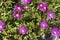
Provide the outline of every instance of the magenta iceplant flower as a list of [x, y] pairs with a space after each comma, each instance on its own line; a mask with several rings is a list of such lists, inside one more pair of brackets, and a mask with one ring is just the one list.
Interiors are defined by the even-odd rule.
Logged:
[[51, 20], [55, 19], [56, 15], [55, 16], [55, 12], [51, 11], [48, 11], [47, 13], [47, 17], [50, 21]]
[[58, 31], [58, 35], [60, 38], [60, 28]]
[[42, 29], [46, 29], [48, 26], [48, 22], [45, 20], [44, 20], [40, 22], [40, 26]]
[[27, 35], [28, 30], [26, 26], [24, 25], [22, 25], [18, 30], [19, 34], [25, 35], [26, 33]]
[[22, 6], [19, 4], [15, 4], [14, 6], [14, 10], [17, 11], [23, 11], [24, 10], [23, 6]]
[[54, 37], [59, 37], [58, 34], [58, 28], [57, 27], [53, 27], [51, 30], [51, 36]]
[[31, 0], [21, 0], [21, 3], [25, 5], [29, 4], [33, 1]]
[[48, 4], [45, 2], [41, 2], [43, 3], [38, 4], [37, 8], [42, 11], [45, 12], [48, 10]]
[[12, 16], [16, 19], [21, 19], [22, 17], [22, 13], [17, 11], [15, 11]]
[[6, 28], [6, 25], [4, 21], [0, 20], [0, 32], [3, 31], [4, 28]]

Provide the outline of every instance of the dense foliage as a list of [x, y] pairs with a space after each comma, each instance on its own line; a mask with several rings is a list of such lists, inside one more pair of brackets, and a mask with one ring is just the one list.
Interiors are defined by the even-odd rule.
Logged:
[[[49, 40], [51, 37], [53, 40], [54, 37], [57, 38], [55, 37], [59, 38], [60, 36], [60, 0], [29, 0], [26, 2], [23, 0], [0, 0], [0, 40], [41, 40], [44, 39]], [[43, 4], [42, 5], [42, 6], [39, 5]], [[19, 7], [21, 8], [18, 8]], [[41, 38], [42, 36], [42, 39]]]

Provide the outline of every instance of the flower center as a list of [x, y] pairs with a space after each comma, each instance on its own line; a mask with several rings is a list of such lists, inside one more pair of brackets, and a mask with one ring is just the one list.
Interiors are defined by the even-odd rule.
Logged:
[[50, 18], [51, 16], [53, 18], [52, 14], [50, 14]]
[[19, 15], [20, 14], [16, 14], [17, 18]]
[[56, 34], [56, 32], [53, 33]]
[[46, 7], [43, 8], [46, 9]]
[[17, 8], [20, 10], [20, 7]]
[[25, 34], [24, 30], [22, 30], [22, 33]]

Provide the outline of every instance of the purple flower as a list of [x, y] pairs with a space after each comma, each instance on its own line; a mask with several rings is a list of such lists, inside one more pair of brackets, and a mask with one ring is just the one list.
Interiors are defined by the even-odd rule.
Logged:
[[54, 27], [51, 29], [51, 36], [54, 37], [59, 37], [58, 34], [58, 28]]
[[41, 2], [43, 3], [38, 4], [37, 8], [42, 11], [45, 12], [48, 10], [48, 4], [45, 2]]
[[40, 22], [40, 26], [42, 29], [46, 29], [48, 26], [48, 22], [45, 20], [44, 20]]
[[26, 5], [31, 3], [33, 1], [31, 0], [21, 0], [22, 3]]
[[19, 5], [21, 4], [17, 4], [15, 5], [14, 6], [14, 10], [17, 11], [23, 11], [24, 10], [23, 6]]
[[28, 30], [26, 26], [22, 25], [18, 30], [19, 34], [23, 34], [23, 35], [27, 34]]
[[22, 13], [17, 11], [16, 11], [13, 13], [13, 17], [16, 19], [21, 19], [22, 17]]
[[60, 38], [60, 28], [58, 31], [58, 35]]
[[1, 20], [0, 21], [0, 31], [4, 31], [3, 30], [6, 26], [5, 22]]
[[55, 13], [56, 12], [50, 11], [47, 12], [47, 17], [49, 20], [54, 19], [55, 19], [56, 16]]

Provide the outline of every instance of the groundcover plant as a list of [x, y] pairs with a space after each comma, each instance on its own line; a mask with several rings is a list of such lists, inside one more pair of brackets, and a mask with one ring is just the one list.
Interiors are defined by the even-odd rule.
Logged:
[[60, 0], [0, 0], [0, 40], [60, 40]]

